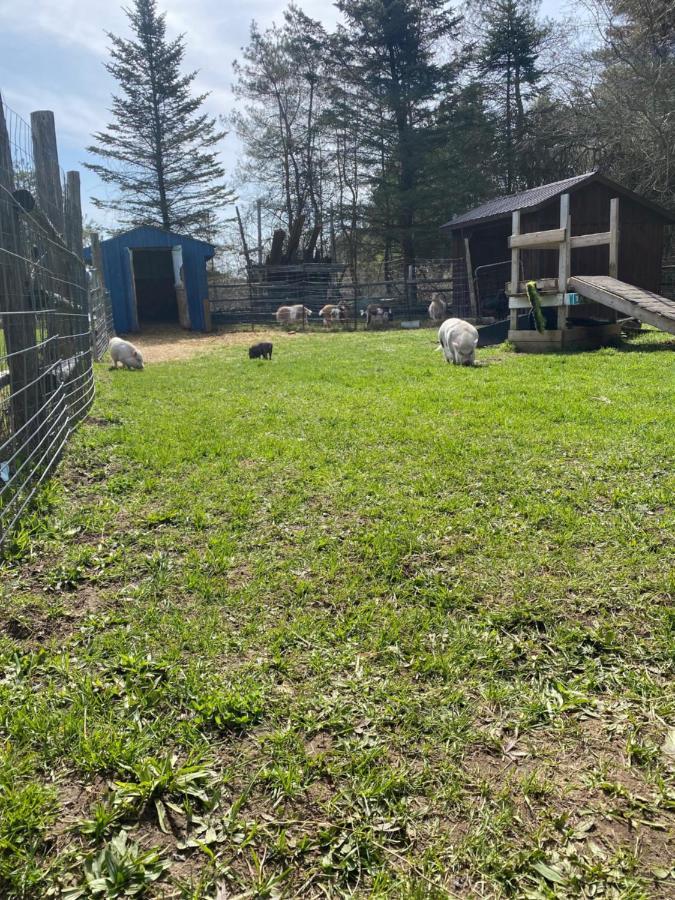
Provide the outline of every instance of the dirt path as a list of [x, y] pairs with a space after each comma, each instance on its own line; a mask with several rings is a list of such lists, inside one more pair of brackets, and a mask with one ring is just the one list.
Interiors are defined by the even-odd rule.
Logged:
[[208, 353], [220, 347], [250, 345], [262, 341], [280, 342], [292, 339], [294, 335], [280, 330], [258, 328], [254, 331], [225, 332], [205, 334], [198, 332], [187, 331], [175, 326], [158, 326], [151, 329], [144, 329], [141, 333], [126, 336], [142, 351], [145, 361], [151, 363], [179, 360], [186, 360], [202, 354]]

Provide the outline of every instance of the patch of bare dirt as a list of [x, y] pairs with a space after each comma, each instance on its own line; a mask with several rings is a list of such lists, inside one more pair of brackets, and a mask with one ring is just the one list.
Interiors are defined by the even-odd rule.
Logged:
[[281, 342], [292, 339], [296, 333], [278, 330], [257, 328], [250, 331], [203, 333], [184, 330], [176, 326], [163, 326], [145, 330], [140, 333], [126, 336], [141, 350], [146, 363], [188, 360], [224, 347], [235, 346], [247, 346], [263, 341]]
[[[48, 602], [41, 606], [29, 604], [9, 614], [2, 625], [2, 630], [13, 639], [22, 641], [28, 646], [39, 645], [56, 638], [65, 638], [76, 630], [84, 619], [99, 612], [108, 607], [93, 586], [81, 585], [71, 591], [61, 590], [51, 592], [53, 598], [53, 609]], [[38, 596], [49, 599], [50, 591], [41, 591]]]

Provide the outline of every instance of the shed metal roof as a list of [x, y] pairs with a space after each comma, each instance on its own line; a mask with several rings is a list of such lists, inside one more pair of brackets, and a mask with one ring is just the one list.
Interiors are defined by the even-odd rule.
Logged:
[[455, 217], [440, 228], [452, 230], [472, 224], [495, 220], [508, 216], [516, 210], [534, 209], [542, 206], [554, 197], [592, 181], [598, 181], [616, 189], [619, 193], [631, 197], [654, 211], [670, 222], [675, 222], [675, 216], [664, 208], [638, 195], [594, 171], [591, 171], [580, 175], [547, 184], [514, 194], [497, 197]]
[[101, 242], [102, 245], [117, 242], [129, 247], [151, 247], [154, 240], [158, 247], [169, 246], [172, 241], [184, 245], [189, 244], [197, 246], [203, 251], [206, 258], [212, 258], [215, 253], [215, 247], [210, 243], [187, 235], [172, 231], [168, 231], [153, 225], [140, 225], [123, 232], [114, 235]]

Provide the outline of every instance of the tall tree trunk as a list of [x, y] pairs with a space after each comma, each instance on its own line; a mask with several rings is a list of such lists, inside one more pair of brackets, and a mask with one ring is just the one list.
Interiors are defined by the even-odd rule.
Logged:
[[512, 123], [512, 100], [511, 96], [512, 90], [512, 73], [511, 58], [510, 54], [507, 61], [506, 80], [506, 157], [507, 179], [507, 193], [511, 192], [513, 188], [513, 146]]
[[154, 152], [156, 171], [158, 183], [159, 202], [163, 228], [169, 232], [171, 225], [165, 179], [165, 169], [163, 149], [163, 129], [160, 115], [157, 80], [152, 49], [150, 46], [151, 51], [148, 56], [151, 83], [153, 116], [155, 132], [154, 137], [155, 141]]
[[393, 106], [397, 132], [399, 155], [399, 206], [398, 223], [403, 261], [403, 277], [406, 278], [409, 267], [415, 263], [415, 245], [413, 232], [414, 212], [410, 202], [415, 183], [415, 173], [410, 144], [412, 132], [408, 119], [408, 112], [402, 96], [393, 46], [389, 46], [389, 67], [393, 85]]

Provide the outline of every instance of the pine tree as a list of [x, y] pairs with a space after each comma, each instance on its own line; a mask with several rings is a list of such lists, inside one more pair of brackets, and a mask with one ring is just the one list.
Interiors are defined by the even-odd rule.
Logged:
[[447, 8], [445, 0], [337, 0], [336, 4], [346, 21], [334, 40], [333, 52], [345, 75], [352, 92], [351, 108], [360, 118], [362, 140], [366, 154], [371, 154], [373, 200], [372, 219], [386, 230], [385, 241], [394, 240], [400, 245], [404, 272], [415, 262], [417, 225], [424, 208], [424, 191], [420, 179], [428, 155], [448, 138], [435, 115], [440, 100], [452, 87], [456, 71], [454, 66], [440, 61], [442, 44], [456, 35], [458, 20]]
[[492, 0], [481, 6], [485, 37], [480, 52], [481, 74], [489, 79], [501, 126], [504, 163], [505, 188], [509, 192], [525, 185], [519, 176], [518, 153], [527, 137], [526, 100], [535, 96], [543, 76], [536, 64], [548, 31], [539, 26], [536, 19], [536, 0]]
[[123, 226], [150, 224], [165, 228], [209, 237], [221, 206], [232, 201], [231, 192], [224, 183], [224, 170], [219, 161], [217, 147], [226, 134], [216, 128], [216, 121], [200, 110], [207, 94], [192, 96], [191, 87], [197, 72], [181, 73], [181, 66], [185, 51], [183, 34], [171, 41], [166, 38], [165, 14], [158, 14], [156, 0], [134, 0], [134, 6], [126, 11], [135, 38], [128, 40], [109, 33], [111, 58], [105, 68], [118, 82], [120, 93], [112, 97], [112, 121], [106, 130], [93, 135], [95, 143], [87, 150], [104, 161], [84, 164], [104, 182], [118, 189], [115, 199], [92, 198], [97, 208], [114, 210]]

